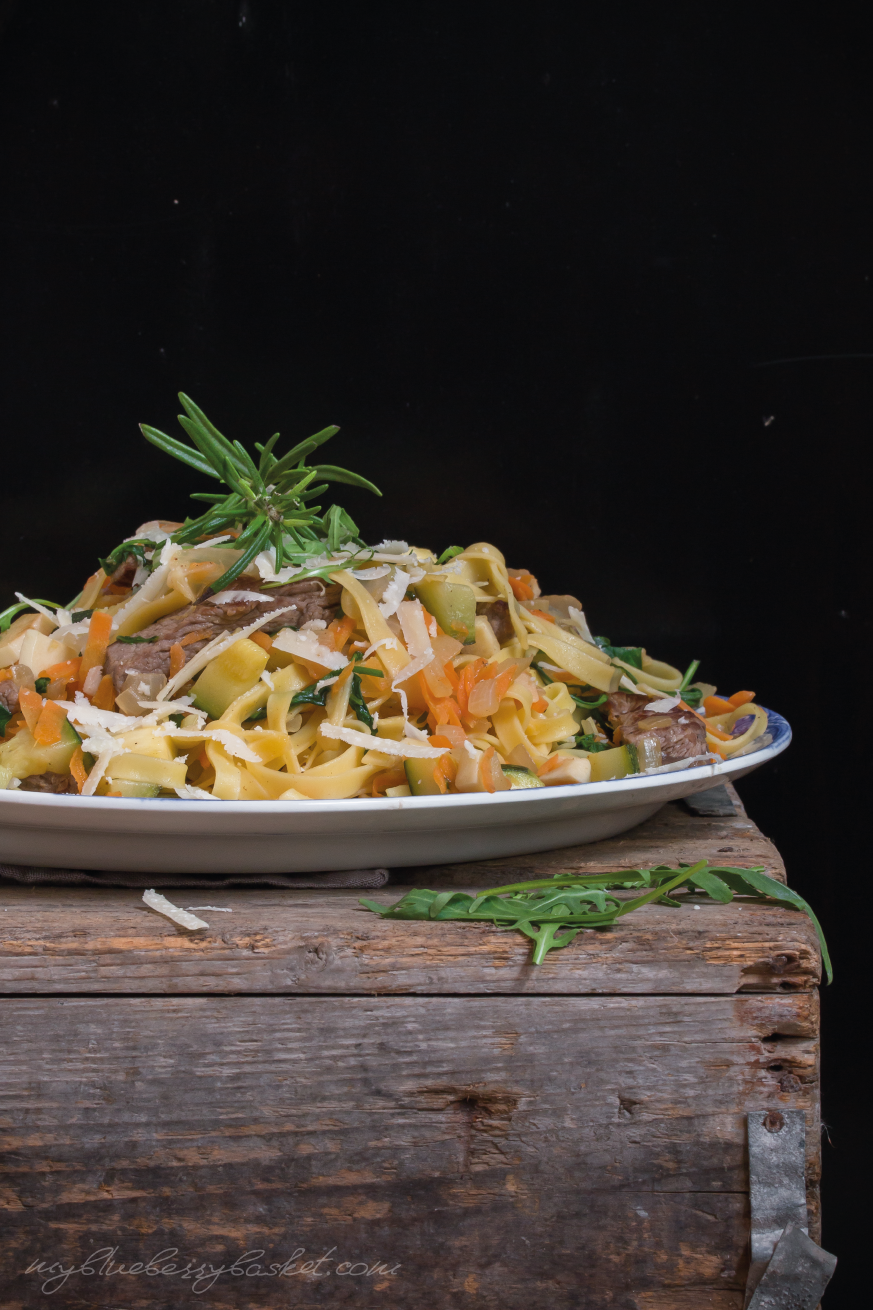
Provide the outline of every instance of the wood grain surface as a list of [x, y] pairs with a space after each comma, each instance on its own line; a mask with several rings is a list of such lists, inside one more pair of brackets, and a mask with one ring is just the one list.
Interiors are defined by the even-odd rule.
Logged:
[[178, 1267], [227, 1266], [251, 1250], [262, 1269], [330, 1254], [320, 1274], [223, 1275], [199, 1298], [191, 1276], [107, 1273], [71, 1273], [50, 1302], [63, 1306], [168, 1307], [204, 1301], [213, 1307], [378, 1305], [412, 1310], [470, 1306], [511, 1309], [698, 1306], [740, 1309], [749, 1234], [743, 1110], [758, 1107], [799, 1107], [807, 1112], [812, 1200], [817, 1177], [817, 1002], [809, 992], [729, 997], [147, 997], [6, 999], [4, 1009], [7, 1038], [0, 1074], [6, 1156], [0, 1200], [4, 1210], [3, 1305], [8, 1310], [44, 1305], [46, 1280], [107, 1247], [116, 1265], [143, 1264], [168, 1248], [179, 1248]]
[[225, 992], [390, 994], [415, 993], [733, 993], [744, 990], [794, 990], [814, 987], [820, 976], [815, 932], [803, 914], [772, 904], [702, 902], [698, 907], [647, 907], [608, 930], [587, 930], [537, 968], [530, 967], [531, 945], [520, 933], [498, 931], [490, 925], [385, 921], [360, 906], [360, 895], [390, 905], [411, 885], [469, 889], [562, 872], [592, 872], [708, 858], [712, 863], [761, 864], [784, 880], [784, 867], [775, 849], [742, 812], [733, 818], [700, 818], [673, 804], [637, 830], [611, 841], [523, 858], [419, 870], [379, 892], [240, 890], [199, 894], [190, 888], [171, 894], [177, 905], [213, 903], [231, 908], [232, 914], [202, 912], [211, 929], [191, 934], [144, 907], [138, 891], [4, 885], [0, 893], [0, 992], [19, 994], [119, 992], [183, 994]]

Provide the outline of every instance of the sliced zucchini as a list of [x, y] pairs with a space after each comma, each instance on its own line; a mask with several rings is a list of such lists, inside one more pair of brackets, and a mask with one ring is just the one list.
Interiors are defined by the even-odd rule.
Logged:
[[127, 798], [152, 798], [158, 796], [161, 790], [158, 785], [121, 779], [108, 780], [108, 790]]
[[520, 789], [541, 788], [546, 785], [537, 775], [527, 768], [507, 764], [503, 764], [501, 769], [510, 782], [510, 789]]
[[441, 790], [434, 777], [434, 772], [437, 761], [433, 759], [405, 759], [404, 764], [404, 769], [410, 791], [413, 796], [432, 795], [442, 794]]
[[626, 744], [611, 749], [594, 753], [588, 756], [591, 767], [591, 782], [619, 779], [640, 772], [637, 749], [632, 745]]
[[218, 719], [234, 700], [253, 687], [259, 680], [269, 658], [268, 652], [247, 637], [236, 642], [210, 662], [193, 685], [194, 704], [214, 719]]
[[11, 777], [24, 778], [34, 774], [41, 774], [46, 772], [67, 773], [73, 753], [81, 743], [81, 738], [67, 719], [61, 729], [61, 740], [51, 745], [37, 745], [29, 729], [24, 728], [9, 741], [0, 746], [0, 787], [6, 787]]
[[462, 583], [449, 583], [442, 580], [425, 578], [417, 584], [415, 591], [423, 606], [435, 619], [445, 633], [466, 645], [476, 642], [476, 601], [473, 589]]

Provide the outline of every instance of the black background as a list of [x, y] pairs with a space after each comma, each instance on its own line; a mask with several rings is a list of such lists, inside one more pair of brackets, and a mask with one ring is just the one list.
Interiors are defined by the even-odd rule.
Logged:
[[183, 518], [198, 480], [144, 443], [137, 421], [175, 431], [176, 391], [186, 389], [225, 432], [251, 442], [278, 429], [295, 441], [331, 421], [342, 425], [329, 457], [363, 471], [385, 490], [382, 502], [354, 490], [341, 497], [371, 541], [388, 534], [435, 547], [490, 539], [551, 589], [581, 595], [594, 629], [683, 666], [693, 656], [723, 692], [749, 686], [795, 725], [790, 753], [741, 785], [750, 811], [786, 855], [791, 882], [818, 907], [833, 949], [838, 980], [824, 997], [825, 1245], [842, 1259], [826, 1305], [847, 1306], [853, 1243], [860, 1242], [868, 1180], [858, 1165], [868, 1097], [854, 1065], [870, 1007], [858, 964], [865, 943], [862, 773], [872, 737], [863, 720], [868, 653], [860, 567], [867, 538], [865, 467], [871, 411], [871, 104], [861, 8], [768, 6], [742, 16], [731, 7], [539, 4], [238, 3], [234, 0], [37, 0], [0, 3], [0, 156], [2, 589], [69, 600], [101, 555], [148, 517]]

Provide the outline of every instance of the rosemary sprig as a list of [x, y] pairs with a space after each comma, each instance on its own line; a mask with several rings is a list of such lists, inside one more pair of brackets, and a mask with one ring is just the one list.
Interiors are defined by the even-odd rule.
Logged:
[[[193, 446], [146, 425], [140, 427], [148, 442], [194, 469], [225, 484], [225, 493], [195, 493], [192, 498], [209, 503], [209, 508], [197, 518], [188, 518], [171, 539], [175, 544], [190, 544], [230, 530], [240, 531], [234, 545], [241, 553], [235, 562], [211, 587], [217, 593], [236, 579], [261, 551], [273, 545], [276, 571], [298, 556], [305, 560], [326, 551], [337, 552], [347, 541], [363, 548], [356, 524], [342, 507], [334, 504], [320, 517], [321, 506], [310, 503], [333, 482], [362, 487], [378, 495], [382, 494], [369, 480], [354, 472], [329, 464], [307, 464], [307, 458], [340, 429], [332, 424], [278, 457], [273, 453], [280, 434], [274, 434], [265, 444], [255, 443], [257, 462], [240, 442], [228, 440], [186, 394], [178, 393], [185, 412], [178, 420]], [[124, 544], [107, 556], [107, 563], [124, 551]]]

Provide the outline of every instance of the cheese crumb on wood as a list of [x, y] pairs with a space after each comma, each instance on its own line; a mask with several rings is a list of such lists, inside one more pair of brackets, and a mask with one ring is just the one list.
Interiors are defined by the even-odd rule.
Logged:
[[182, 927], [189, 930], [195, 930], [209, 927], [208, 923], [191, 913], [176, 906], [166, 898], [152, 889], [144, 891], [142, 898], [143, 902], [150, 908], [170, 919]]

